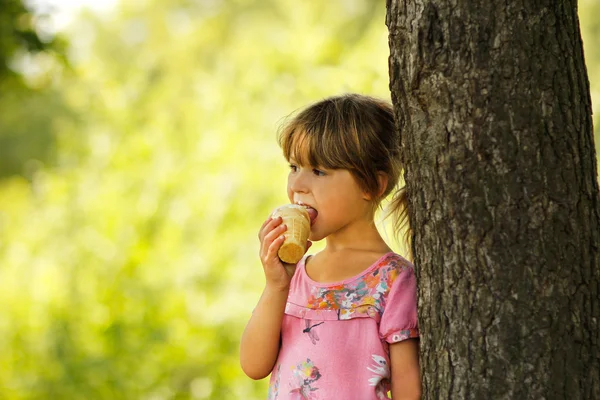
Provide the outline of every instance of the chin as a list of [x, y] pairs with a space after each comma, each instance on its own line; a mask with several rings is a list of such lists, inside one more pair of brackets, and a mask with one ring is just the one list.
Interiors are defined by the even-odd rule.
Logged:
[[325, 238], [321, 235], [315, 233], [311, 231], [308, 238], [311, 242], [316, 242], [321, 240]]

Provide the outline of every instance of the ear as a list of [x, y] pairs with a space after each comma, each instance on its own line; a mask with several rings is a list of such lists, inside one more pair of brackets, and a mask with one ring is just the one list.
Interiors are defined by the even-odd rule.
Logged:
[[[378, 187], [377, 198], [381, 198], [385, 191], [386, 190], [389, 178], [387, 174], [386, 173], [382, 171], [378, 171], [377, 176], [378, 183]], [[369, 201], [373, 200], [373, 196], [371, 194], [365, 193], [364, 196], [365, 200]]]
[[382, 171], [378, 171], [378, 187], [379, 189], [378, 194], [378, 198], [380, 198], [385, 192], [387, 188], [389, 179], [388, 174]]

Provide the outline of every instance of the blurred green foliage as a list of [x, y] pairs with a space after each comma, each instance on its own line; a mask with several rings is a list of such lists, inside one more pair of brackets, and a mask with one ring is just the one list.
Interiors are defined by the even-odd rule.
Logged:
[[[584, 44], [584, 52], [591, 90], [593, 111], [594, 125], [596, 128], [600, 126], [600, 1], [596, 0], [578, 0], [580, 26]], [[595, 128], [595, 139], [597, 160], [599, 159], [600, 147], [600, 130]]]
[[[21, 100], [17, 88], [2, 106], [2, 131], [7, 127], [26, 143], [36, 146], [39, 130], [49, 129], [54, 136], [41, 147], [52, 149], [53, 160], [23, 158], [19, 173], [6, 173], [0, 188], [0, 399], [265, 399], [267, 382], [254, 382], [244, 376], [238, 365], [238, 340], [264, 283], [258, 256], [257, 230], [274, 206], [287, 201], [285, 191], [287, 166], [276, 143], [276, 129], [283, 116], [315, 99], [344, 91], [358, 91], [389, 98], [387, 71], [388, 46], [384, 4], [367, 0], [322, 2], [254, 1], [176, 1], [123, 2], [113, 14], [85, 14], [68, 30], [70, 71], [51, 61], [28, 81], [43, 83], [45, 94], [32, 103]], [[13, 157], [14, 148], [1, 146], [1, 158]]]
[[41, 22], [48, 19], [48, 14], [38, 13], [33, 12], [26, 6], [22, 0], [0, 0], [0, 81], [11, 77], [19, 78], [19, 74], [10, 67], [10, 63], [14, 61], [14, 57], [23, 54], [36, 55], [40, 53], [53, 53], [53, 55], [63, 58], [64, 54], [64, 43], [60, 38], [53, 35], [44, 34], [38, 27], [42, 25]]
[[[313, 1], [309, 2], [230, 0], [196, 1], [181, 0], [122, 2], [112, 14], [83, 14], [68, 31], [70, 69], [50, 57], [32, 60], [43, 68], [23, 75], [27, 86], [13, 86], [0, 97], [0, 160], [0, 331], [0, 398], [9, 400], [60, 399], [265, 399], [266, 381], [254, 382], [245, 377], [238, 366], [238, 339], [264, 284], [258, 256], [257, 230], [271, 210], [286, 200], [285, 185], [287, 166], [276, 143], [276, 130], [285, 114], [319, 98], [353, 90], [389, 99], [387, 67], [388, 49], [384, 2], [365, 0]], [[596, 1], [579, 2], [589, 71], [596, 100], [600, 82], [600, 12]], [[6, 136], [21, 144], [8, 147]], [[44, 151], [31, 153], [30, 146]]]
[[[65, 55], [66, 50], [65, 42], [60, 36], [52, 35], [38, 28], [49, 22], [49, 14], [33, 12], [25, 6], [22, 0], [0, 0], [0, 179], [15, 174], [31, 175], [40, 163], [52, 164], [54, 159], [55, 137], [51, 124], [55, 114], [67, 111], [61, 97], [61, 91], [48, 83], [49, 75], [45, 75], [41, 72], [55, 63], [63, 67], [67, 66]], [[18, 68], [30, 71], [27, 78], [18, 72]]]

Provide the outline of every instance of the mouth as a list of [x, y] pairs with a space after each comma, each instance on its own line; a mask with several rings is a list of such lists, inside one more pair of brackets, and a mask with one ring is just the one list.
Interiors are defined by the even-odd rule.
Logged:
[[309, 214], [310, 220], [311, 225], [313, 225], [318, 215], [318, 211], [314, 208], [311, 206], [300, 201], [296, 202], [296, 204], [305, 208]]

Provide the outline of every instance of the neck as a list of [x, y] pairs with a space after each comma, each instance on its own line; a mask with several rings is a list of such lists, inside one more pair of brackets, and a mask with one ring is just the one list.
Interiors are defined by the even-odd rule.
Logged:
[[352, 250], [357, 251], [365, 251], [386, 252], [391, 250], [380, 235], [372, 218], [357, 221], [351, 226], [347, 226], [343, 230], [330, 234], [326, 239], [326, 244], [325, 251], [332, 253], [335, 252]]

